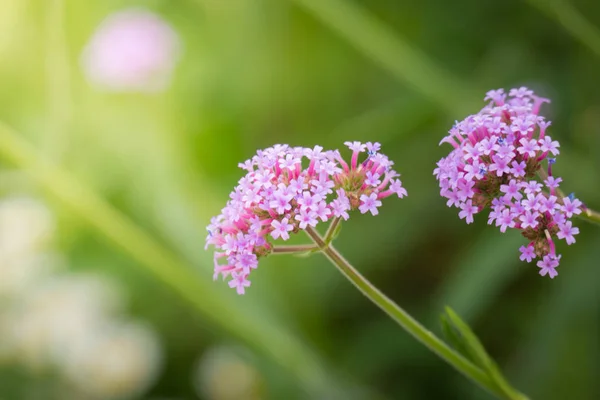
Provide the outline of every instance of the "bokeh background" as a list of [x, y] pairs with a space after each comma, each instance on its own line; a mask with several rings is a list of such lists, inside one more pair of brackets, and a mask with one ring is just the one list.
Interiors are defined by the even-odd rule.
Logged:
[[[340, 148], [345, 140], [378, 141], [395, 164], [410, 195], [403, 200], [387, 199], [378, 217], [353, 214], [342, 230], [335, 245], [371, 281], [436, 333], [440, 333], [438, 316], [448, 304], [468, 321], [514, 385], [533, 399], [596, 399], [600, 397], [600, 266], [600, 228], [581, 221], [576, 245], [559, 247], [563, 257], [556, 280], [538, 277], [536, 266], [519, 262], [520, 234], [487, 227], [483, 214], [469, 227], [441, 199], [431, 170], [450, 147], [437, 145], [454, 121], [479, 110], [486, 90], [527, 85], [553, 102], [542, 111], [553, 123], [549, 133], [562, 144], [556, 170], [567, 193], [573, 192], [591, 207], [600, 207], [600, 3], [580, 0], [435, 1], [341, 0], [157, 0], [149, 1], [1, 0], [0, 25], [0, 395], [2, 399], [379, 399], [491, 399], [416, 342], [361, 295], [322, 257], [273, 257], [263, 260], [243, 298], [221, 282], [212, 283], [212, 255], [204, 250], [205, 226], [224, 204], [241, 173], [236, 164], [273, 143]], [[106, 18], [133, 7], [145, 7], [173, 36], [165, 42], [147, 32], [130, 34], [142, 44], [132, 50], [116, 33], [102, 47], [126, 72], [138, 78], [157, 61], [161, 66], [129, 86], [89, 72], [101, 62], [86, 53], [91, 39]]]

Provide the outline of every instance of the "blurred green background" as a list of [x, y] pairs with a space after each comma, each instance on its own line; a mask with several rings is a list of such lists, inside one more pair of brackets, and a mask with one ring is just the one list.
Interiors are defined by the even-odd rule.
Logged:
[[[212, 254], [203, 250], [206, 224], [218, 213], [242, 173], [236, 165], [272, 143], [340, 148], [345, 140], [378, 141], [395, 164], [410, 195], [402, 200], [387, 199], [378, 217], [355, 214], [344, 226], [336, 244], [341, 252], [377, 286], [436, 333], [440, 333], [438, 316], [448, 304], [468, 321], [514, 385], [533, 399], [600, 399], [599, 227], [581, 221], [576, 245], [558, 247], [563, 256], [557, 280], [538, 277], [536, 266], [518, 261], [518, 247], [525, 242], [518, 232], [499, 233], [482, 215], [469, 227], [441, 199], [431, 170], [450, 147], [437, 145], [455, 120], [480, 110], [486, 90], [527, 85], [553, 102], [541, 110], [554, 123], [548, 132], [562, 144], [555, 172], [564, 179], [563, 191], [574, 192], [592, 208], [600, 208], [600, 79], [600, 2], [523, 0], [489, 1], [213, 0], [146, 1], [2, 0], [0, 16], [0, 121], [0, 216], [0, 272], [0, 281], [11, 282], [33, 254], [44, 268], [24, 284], [0, 290], [0, 399], [75, 399], [134, 398], [157, 399], [487, 399], [491, 398], [418, 344], [351, 286], [320, 254], [309, 258], [271, 257], [261, 262], [246, 296], [239, 297], [222, 282], [212, 283]], [[99, 24], [113, 12], [140, 5], [160, 15], [177, 33], [183, 46], [169, 85], [162, 91], [147, 93], [102, 90], [85, 79], [80, 60], [82, 51]], [[75, 344], [125, 325], [140, 328], [131, 341], [106, 349], [89, 343], [90, 357], [65, 362]], [[105, 281], [110, 289], [97, 290], [77, 284], [76, 295], [49, 307], [64, 289], [47, 292], [48, 282], [76, 280]], [[72, 306], [90, 300], [98, 318], [88, 325]], [[17, 258], [10, 247], [16, 236], [29, 243]], [[33, 300], [42, 291], [41, 308]]]

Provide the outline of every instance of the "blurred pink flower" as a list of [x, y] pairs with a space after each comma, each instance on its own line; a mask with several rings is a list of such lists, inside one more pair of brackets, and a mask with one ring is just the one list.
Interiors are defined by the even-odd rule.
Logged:
[[82, 67], [89, 81], [96, 85], [115, 91], [140, 91], [145, 92], [162, 90], [168, 85], [173, 70], [179, 55], [180, 47], [179, 39], [173, 28], [157, 15], [147, 10], [140, 8], [133, 8], [117, 12], [106, 18], [97, 29], [88, 43], [82, 55]]

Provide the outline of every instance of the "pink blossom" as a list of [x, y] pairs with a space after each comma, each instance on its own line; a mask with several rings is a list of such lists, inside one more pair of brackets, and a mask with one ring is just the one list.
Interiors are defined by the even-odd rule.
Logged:
[[236, 290], [239, 295], [243, 295], [245, 292], [245, 288], [250, 286], [251, 282], [247, 280], [247, 275], [243, 273], [233, 272], [232, 273], [232, 280], [229, 281], [229, 287], [234, 288], [236, 288]]
[[380, 143], [376, 142], [372, 143], [373, 142], [367, 142], [366, 144], [366, 148], [369, 154], [374, 154], [378, 152], [381, 148], [381, 147]]
[[[250, 284], [249, 276], [258, 266], [258, 260], [273, 251], [273, 240], [289, 240], [292, 233], [316, 227], [320, 222], [327, 222], [334, 218], [348, 219], [352, 210], [358, 209], [363, 213], [370, 211], [373, 215], [377, 215], [381, 200], [393, 194], [403, 197], [407, 194], [400, 180], [394, 178], [400, 175], [392, 169], [393, 162], [380, 152], [380, 143], [367, 143], [353, 142], [348, 144], [353, 151], [351, 163], [344, 161], [338, 150], [325, 150], [317, 145], [313, 149], [286, 145], [277, 145], [257, 152], [255, 156], [239, 165], [246, 173], [238, 182], [221, 214], [211, 219], [205, 244], [215, 246], [214, 277], [222, 276], [230, 279], [229, 285], [242, 295]], [[358, 157], [366, 149], [368, 153], [360, 163]]]
[[541, 150], [545, 152], [549, 152], [553, 154], [554, 155], [558, 155], [559, 153], [558, 147], [560, 147], [560, 145], [558, 141], [551, 141], [553, 140], [549, 136], [545, 136], [541, 141], [540, 146]]
[[313, 211], [305, 209], [300, 209], [300, 213], [295, 216], [295, 220], [299, 221], [299, 225], [300, 229], [306, 229], [307, 225], [314, 227], [316, 226], [318, 222], [317, 218], [317, 214]]
[[275, 239], [280, 238], [280, 237], [284, 240], [288, 240], [290, 236], [288, 232], [293, 230], [293, 225], [288, 223], [288, 218], [283, 218], [281, 221], [275, 220], [272, 221], [271, 225], [273, 229], [271, 232], [271, 236]]
[[563, 199], [563, 205], [561, 208], [562, 210], [568, 218], [572, 217], [575, 213], [575, 215], [579, 215], [581, 213], [581, 209], [580, 208], [582, 205], [581, 201], [580, 201], [576, 198], [572, 200], [568, 197]]
[[533, 212], [529, 211], [525, 211], [525, 213], [519, 216], [519, 218], [521, 222], [521, 229], [533, 228], [531, 229], [533, 229], [537, 227], [538, 223], [537, 218], [539, 217], [539, 213], [536, 211]]
[[402, 182], [398, 179], [395, 179], [391, 181], [389, 189], [394, 193], [400, 198], [402, 198], [407, 195], [407, 193], [406, 189], [402, 186]]
[[571, 221], [567, 221], [567, 222], [563, 224], [559, 224], [559, 230], [557, 233], [557, 237], [560, 239], [565, 239], [568, 245], [575, 243], [575, 239], [573, 235], [575, 235], [579, 233], [579, 229], [576, 227], [572, 227], [572, 223]]
[[377, 215], [378, 211], [377, 207], [381, 206], [382, 202], [377, 199], [377, 195], [375, 193], [371, 193], [368, 197], [366, 194], [361, 195], [360, 199], [361, 203], [359, 207], [359, 211], [364, 214], [367, 212], [371, 212], [372, 215]]
[[533, 96], [533, 91], [532, 91], [525, 87], [521, 87], [517, 89], [516, 88], [509, 91], [509, 96], [513, 96], [519, 98], [525, 97], [529, 97]]
[[303, 191], [302, 196], [297, 198], [297, 202], [302, 208], [303, 209], [311, 209], [315, 207], [316, 203], [320, 202], [323, 198], [319, 195], [312, 195], [310, 191]]
[[469, 224], [473, 222], [474, 221], [473, 216], [478, 210], [478, 208], [477, 207], [472, 205], [472, 201], [471, 200], [467, 200], [467, 202], [462, 204], [461, 209], [459, 213], [459, 217], [462, 219], [466, 218], [466, 223]]
[[521, 138], [519, 142], [522, 145], [516, 150], [521, 154], [527, 155], [530, 157], [534, 157], [539, 149], [539, 147], [536, 140], [529, 140], [526, 138]]
[[537, 262], [537, 266], [540, 268], [539, 275], [543, 276], [547, 275], [552, 279], [559, 274], [555, 269], [559, 264], [559, 261], [561, 257], [560, 255], [557, 257], [551, 254], [543, 256], [543, 259]]
[[518, 178], [523, 177], [525, 176], [525, 172], [526, 164], [524, 161], [519, 162], [515, 161], [514, 160], [511, 164], [512, 169], [511, 167], [510, 173], [516, 177]]
[[552, 176], [549, 176], [544, 182], [547, 188], [548, 187], [550, 189], [555, 189], [559, 187], [560, 182], [562, 182], [562, 178], [556, 178]]
[[532, 260], [536, 258], [536, 257], [533, 246], [531, 245], [527, 245], [529, 246], [521, 246], [519, 250], [520, 250], [521, 253], [520, 260], [523, 261], [531, 262]]
[[348, 148], [354, 152], [364, 152], [366, 148], [366, 145], [361, 143], [362, 142], [355, 141], [353, 142], [344, 142], [344, 143]]
[[513, 228], [515, 225], [514, 219], [514, 215], [511, 214], [509, 210], [504, 210], [497, 219], [496, 222], [496, 226], [500, 226], [500, 231], [504, 233], [505, 232], [507, 228]]
[[369, 186], [376, 187], [381, 183], [380, 176], [380, 174], [376, 173], [372, 173], [368, 170], [366, 174], [365, 184]]
[[154, 91], [166, 89], [179, 55], [180, 46], [178, 36], [168, 23], [152, 12], [141, 8], [131, 8], [110, 15], [101, 23], [86, 46], [82, 56], [82, 67], [89, 81], [108, 90], [121, 91]]
[[505, 193], [505, 194], [504, 198], [508, 201], [509, 201], [514, 198], [516, 201], [520, 200], [523, 196], [520, 191], [521, 189], [521, 185], [517, 183], [516, 179], [511, 179], [508, 185], [501, 185], [500, 190], [501, 192]]
[[322, 202], [317, 203], [315, 208], [314, 206], [314, 209], [315, 215], [319, 218], [324, 222], [327, 221], [330, 215], [330, 208], [325, 201], [320, 201]]
[[[439, 161], [433, 173], [439, 182], [440, 194], [447, 199], [446, 205], [459, 208], [459, 217], [469, 223], [473, 222], [474, 214], [489, 207], [488, 224], [494, 224], [503, 232], [510, 228], [517, 229], [530, 241], [529, 245], [521, 247], [521, 260], [531, 261], [538, 257], [542, 275], [555, 276], [560, 256], [556, 254], [554, 242], [555, 238], [567, 240], [567, 244], [574, 243], [578, 231], [568, 219], [582, 212], [583, 203], [574, 198], [559, 198], [557, 189], [562, 179], [552, 175], [552, 165], [557, 160], [547, 156], [559, 154], [559, 143], [546, 134], [552, 123], [539, 114], [541, 105], [550, 101], [537, 96], [529, 89], [522, 87], [509, 90], [508, 95], [501, 89], [489, 91], [483, 100], [490, 102], [476, 114], [468, 116], [463, 120], [455, 123], [441, 143], [448, 143], [452, 145], [450, 153]], [[548, 177], [542, 181], [535, 175], [541, 175], [539, 171], [547, 171]]]
[[496, 171], [496, 175], [499, 177], [503, 175], [503, 174], [507, 174], [510, 173], [510, 168], [508, 164], [510, 160], [509, 158], [504, 158], [498, 155], [494, 155], [493, 158], [493, 163], [489, 165], [488, 171]]

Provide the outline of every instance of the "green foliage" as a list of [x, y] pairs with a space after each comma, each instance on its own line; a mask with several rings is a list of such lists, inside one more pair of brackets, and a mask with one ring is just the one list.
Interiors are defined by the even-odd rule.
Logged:
[[[558, 278], [551, 280], [538, 277], [536, 266], [518, 261], [519, 235], [501, 234], [480, 215], [467, 227], [445, 203], [431, 174], [437, 160], [450, 149], [437, 144], [454, 122], [479, 109], [487, 89], [527, 85], [554, 101], [542, 111], [553, 123], [548, 132], [561, 143], [561, 157], [554, 170], [564, 179], [561, 189], [600, 209], [598, 186], [600, 135], [600, 92], [597, 88], [600, 3], [579, 1], [512, 0], [501, 2], [424, 0], [419, 2], [336, 0], [208, 0], [143, 2], [175, 26], [185, 46], [171, 86], [164, 94], [112, 93], [97, 90], [86, 82], [80, 67], [80, 54], [96, 26], [111, 12], [142, 2], [115, 0], [108, 2], [3, 0], [0, 23], [0, 120], [15, 129], [14, 136], [34, 149], [35, 173], [23, 174], [22, 167], [32, 164], [3, 145], [0, 151], [0, 194], [30, 196], [48, 202], [58, 223], [53, 245], [74, 270], [104, 273], [121, 283], [129, 298], [131, 314], [147, 321], [159, 333], [166, 353], [164, 370], [145, 398], [217, 398], [214, 393], [197, 395], [191, 383], [195, 363], [214, 348], [234, 343], [252, 354], [244, 359], [260, 376], [266, 399], [344, 398], [348, 391], [357, 398], [373, 398], [374, 389], [386, 398], [483, 400], [491, 398], [414, 341], [358, 293], [322, 258], [268, 257], [262, 261], [247, 295], [240, 298], [222, 282], [212, 282], [212, 259], [203, 249], [208, 220], [220, 210], [241, 173], [236, 165], [260, 148], [276, 143], [337, 148], [346, 140], [379, 141], [394, 163], [410, 196], [400, 201], [388, 198], [377, 217], [353, 214], [334, 243], [341, 253], [382, 291], [429, 327], [443, 305], [450, 304], [476, 331], [488, 350], [482, 353], [448, 314], [444, 328], [459, 349], [482, 368], [496, 368], [492, 358], [515, 386], [535, 399], [599, 399], [597, 382], [600, 366], [593, 351], [598, 333], [597, 227], [577, 220], [581, 233], [573, 246], [563, 246]], [[23, 387], [52, 385], [45, 376], [29, 377], [0, 369], [0, 393], [19, 397]], [[194, 307], [173, 292], [180, 281]], [[51, 7], [63, 4], [64, 14]]]
[[450, 307], [446, 307], [446, 313], [441, 316], [442, 329], [447, 339], [455, 349], [481, 369], [489, 376], [500, 391], [505, 394], [507, 399], [527, 399], [524, 395], [520, 394], [511, 387], [496, 364], [487, 353], [484, 347], [471, 329]]

